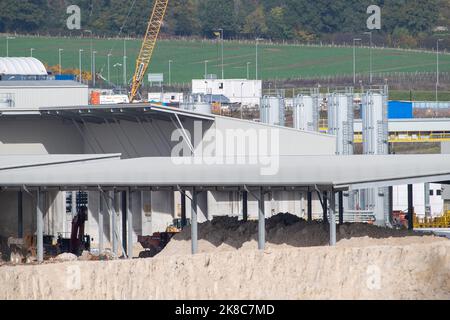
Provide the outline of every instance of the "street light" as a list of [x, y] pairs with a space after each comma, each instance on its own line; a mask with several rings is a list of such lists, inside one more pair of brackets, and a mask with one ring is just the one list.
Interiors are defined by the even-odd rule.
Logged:
[[96, 62], [95, 58], [97, 53], [97, 51], [93, 51], [93, 72], [92, 76], [93, 82], [93, 87], [97, 86], [96, 85]]
[[204, 77], [206, 81], [207, 78], [208, 72], [208, 65], [209, 61], [207, 60], [204, 61], [205, 67], [205, 73]]
[[356, 43], [357, 41], [361, 41], [363, 39], [355, 38], [357, 39], [353, 39], [353, 83], [355, 86], [356, 82]]
[[223, 28], [220, 28], [216, 30], [219, 31], [221, 35], [221, 65], [222, 75], [222, 79], [224, 79], [224, 32]]
[[63, 74], [62, 73], [62, 52], [65, 50], [60, 48], [58, 51], [59, 61], [59, 75]]
[[373, 51], [372, 53], [373, 47], [373, 34], [371, 30], [370, 32], [366, 32], [363, 34], [371, 36], [370, 37], [370, 84], [372, 84], [373, 80]]
[[30, 57], [33, 57], [33, 51], [35, 51], [35, 48], [30, 48]]
[[255, 39], [256, 43], [256, 80], [258, 80], [258, 62], [259, 64], [258, 58], [259, 60], [258, 47], [259, 41], [264, 40], [261, 38], [257, 38]]
[[117, 63], [112, 66], [115, 68], [117, 68], [117, 83], [119, 87], [120, 76], [119, 73], [119, 68], [123, 66], [121, 65], [123, 64]]
[[439, 66], [439, 43], [444, 40], [442, 39], [438, 39], [436, 43], [436, 45], [437, 51], [436, 49], [437, 55], [437, 68], [436, 85], [436, 104], [438, 101], [438, 88], [440, 84]]
[[169, 86], [171, 86], [171, 65], [173, 61], [174, 60], [169, 60]]
[[81, 49], [79, 51], [79, 78], [81, 84], [82, 82], [82, 52], [85, 50]]
[[241, 109], [240, 107], [241, 111], [240, 109], [241, 113], [241, 119], [243, 119], [243, 90], [244, 82], [241, 82]]
[[6, 56], [9, 57], [9, 40], [13, 40], [16, 38], [14, 37], [7, 36], [6, 39]]
[[250, 77], [249, 74], [250, 74], [249, 67], [251, 63], [252, 62], [247, 62], [247, 79], [248, 81]]
[[111, 83], [110, 74], [110, 58], [112, 55], [112, 53], [108, 53], [107, 58], [107, 63], [108, 67], [107, 65], [108, 71], [108, 80], [109, 84]]
[[126, 39], [124, 39], [124, 48], [123, 65], [123, 81], [125, 88], [127, 85], [127, 48]]
[[92, 36], [93, 38], [93, 34], [92, 30], [84, 30], [85, 33], [90, 33], [90, 52], [91, 68], [91, 74], [93, 74], [93, 41]]

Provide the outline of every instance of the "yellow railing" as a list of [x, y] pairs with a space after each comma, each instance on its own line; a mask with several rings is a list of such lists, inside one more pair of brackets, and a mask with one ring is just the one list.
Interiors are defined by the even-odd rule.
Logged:
[[432, 218], [419, 219], [416, 215], [414, 218], [414, 227], [417, 228], [450, 228], [450, 211], [446, 211], [446, 212], [442, 217]]
[[[407, 133], [394, 133], [390, 134], [389, 139], [389, 143], [424, 143], [450, 141], [450, 133], [425, 133], [409, 132]], [[357, 133], [354, 137], [354, 143], [363, 143], [363, 137], [361, 133]]]

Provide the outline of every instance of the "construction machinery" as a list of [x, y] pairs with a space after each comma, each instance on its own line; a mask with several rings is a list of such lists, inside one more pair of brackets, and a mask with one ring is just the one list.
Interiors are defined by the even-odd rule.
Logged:
[[176, 226], [177, 222], [174, 220], [174, 225], [167, 227], [166, 232], [159, 232], [155, 233], [151, 236], [138, 236], [138, 241], [142, 246], [146, 250], [139, 253], [139, 258], [150, 258], [155, 256], [161, 252], [168, 244], [175, 235], [181, 232], [181, 229]]
[[169, 0], [155, 0], [153, 9], [147, 29], [138, 58], [136, 62], [136, 69], [132, 80], [131, 89], [129, 95], [129, 100], [132, 104], [139, 94], [139, 90], [143, 82], [147, 70], [151, 61], [160, 31], [166, 12]]

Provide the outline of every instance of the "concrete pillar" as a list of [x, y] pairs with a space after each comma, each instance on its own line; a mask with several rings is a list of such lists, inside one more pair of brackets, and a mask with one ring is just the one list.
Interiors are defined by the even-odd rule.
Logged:
[[330, 192], [329, 191], [329, 195], [330, 207], [329, 212], [330, 238], [330, 246], [336, 246], [336, 211], [335, 199], [336, 197], [334, 191]]
[[340, 225], [344, 224], [344, 204], [343, 191], [340, 191], [338, 195], [339, 199], [339, 223]]
[[121, 206], [122, 226], [122, 247], [126, 252], [124, 253], [128, 254], [127, 249], [128, 249], [127, 242], [127, 213], [128, 209], [127, 200], [127, 192], [122, 190], [121, 195]]
[[44, 220], [42, 208], [41, 203], [42, 205], [42, 194], [40, 190], [38, 190], [36, 194], [36, 224], [37, 228], [36, 232], [37, 244], [37, 259], [39, 263], [42, 263], [44, 260], [43, 233], [44, 225]]
[[99, 245], [99, 252], [100, 254], [103, 253], [104, 249], [104, 221], [103, 210], [105, 206], [102, 192], [99, 192], [99, 216], [98, 221]]
[[312, 222], [313, 218], [313, 209], [312, 211], [313, 206], [312, 193], [311, 191], [308, 191], [307, 196], [307, 209], [308, 221], [311, 222]]
[[127, 197], [127, 203], [128, 201], [127, 210], [127, 245], [128, 243], [127, 251], [128, 259], [132, 259], [133, 257], [133, 221], [132, 200], [132, 194], [130, 190], [128, 189], [126, 193]]
[[198, 253], [198, 224], [197, 209], [198, 211], [197, 202], [197, 193], [195, 189], [194, 188], [192, 193], [191, 210], [191, 236], [192, 254], [194, 255]]
[[242, 207], [243, 221], [246, 222], [248, 221], [248, 193], [247, 191], [243, 191], [242, 196]]
[[259, 207], [258, 228], [258, 249], [261, 250], [265, 250], [265, 231], [266, 233], [265, 226], [265, 197], [263, 188], [261, 188], [259, 197], [258, 201]]
[[414, 228], [414, 213], [413, 194], [413, 185], [411, 184], [409, 185], [408, 186], [408, 228], [409, 230], [413, 230]]

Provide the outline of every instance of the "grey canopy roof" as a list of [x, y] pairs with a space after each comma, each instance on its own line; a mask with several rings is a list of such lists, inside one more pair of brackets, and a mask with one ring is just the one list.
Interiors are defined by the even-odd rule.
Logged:
[[[93, 163], [60, 165], [37, 168], [24, 168], [5, 170], [0, 170], [0, 186], [12, 187], [16, 186], [75, 187], [173, 187], [202, 187], [206, 188], [225, 187], [322, 187], [341, 189], [353, 187], [385, 186], [409, 183], [419, 183], [445, 181], [450, 181], [450, 155], [391, 155], [389, 156], [290, 156], [255, 158], [144, 158], [126, 160], [104, 161]], [[182, 159], [186, 163], [179, 163]]]

